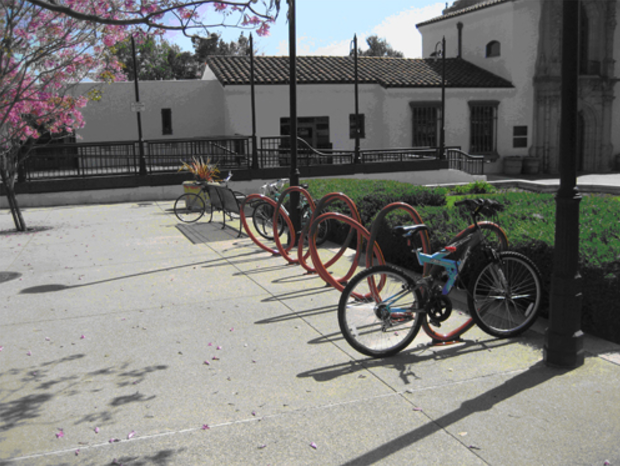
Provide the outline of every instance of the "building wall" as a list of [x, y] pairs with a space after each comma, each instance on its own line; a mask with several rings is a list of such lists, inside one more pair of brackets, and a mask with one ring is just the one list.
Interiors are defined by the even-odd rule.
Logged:
[[[349, 139], [349, 115], [354, 113], [354, 90], [352, 85], [326, 84], [322, 85], [297, 85], [297, 117], [316, 117], [329, 116], [330, 140], [334, 149], [354, 149], [354, 139]], [[258, 137], [275, 136], [280, 135], [280, 118], [290, 116], [289, 86], [285, 85], [256, 85], [256, 124]], [[252, 134], [250, 89], [250, 85], [235, 85], [224, 87], [225, 103], [225, 110], [224, 114], [226, 135], [240, 134], [247, 135]], [[361, 149], [382, 147], [384, 134], [384, 122], [382, 118], [383, 107], [381, 101], [382, 94], [378, 85], [359, 85], [359, 112], [366, 115], [366, 138], [360, 140]]]
[[[519, 155], [524, 156], [532, 154], [535, 129], [534, 124], [534, 95], [533, 78], [536, 67], [538, 36], [541, 8], [539, 0], [521, 0], [501, 4], [420, 27], [423, 40], [423, 56], [428, 57], [435, 49], [436, 44], [446, 37], [446, 57], [458, 57], [458, 23], [462, 23], [461, 58], [508, 80], [515, 86], [512, 90], [477, 89], [465, 90], [453, 90], [448, 88], [446, 92], [446, 100], [456, 100], [447, 108], [446, 143], [450, 145], [461, 145], [465, 151], [469, 151], [469, 115], [468, 102], [474, 100], [500, 100], [498, 111], [497, 151], [499, 156]], [[528, 148], [513, 148], [513, 126], [528, 126]], [[486, 57], [487, 43], [497, 40], [500, 44], [500, 57]], [[501, 171], [501, 161], [488, 168], [488, 172]], [[463, 117], [463, 123], [453, 122]]]
[[[143, 81], [139, 83], [141, 102], [145, 104], [145, 110], [141, 115], [143, 135], [144, 140], [189, 138], [223, 135], [225, 130], [221, 113], [224, 106], [224, 98], [221, 86], [214, 82], [186, 80], [188, 81]], [[131, 103], [135, 101], [135, 90], [133, 81], [112, 84], [96, 83], [84, 83], [77, 86], [76, 93], [85, 94], [95, 87], [102, 92], [102, 100], [89, 102], [86, 108], [82, 110], [86, 125], [77, 132], [80, 142], [101, 142], [138, 140], [137, 115], [131, 109]], [[172, 110], [172, 135], [162, 135], [162, 120], [161, 111], [164, 107]]]

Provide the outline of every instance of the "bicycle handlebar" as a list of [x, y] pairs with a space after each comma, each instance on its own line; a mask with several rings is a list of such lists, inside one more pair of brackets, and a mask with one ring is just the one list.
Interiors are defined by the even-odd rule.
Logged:
[[495, 200], [487, 199], [479, 198], [481, 199], [466, 199], [458, 201], [453, 204], [458, 207], [463, 205], [467, 207], [471, 210], [473, 215], [481, 213], [488, 216], [493, 215], [496, 213], [504, 210], [504, 206]]

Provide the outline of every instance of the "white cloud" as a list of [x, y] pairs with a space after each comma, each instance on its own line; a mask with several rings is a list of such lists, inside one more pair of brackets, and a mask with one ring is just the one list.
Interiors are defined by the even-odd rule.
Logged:
[[[406, 58], [420, 58], [422, 51], [422, 38], [415, 25], [422, 22], [435, 17], [440, 16], [442, 11], [445, 7], [445, 2], [443, 2], [416, 9], [412, 8], [386, 18], [377, 26], [373, 28], [372, 33], [386, 39], [393, 49], [403, 52]], [[367, 47], [363, 46], [360, 48], [364, 49]]]

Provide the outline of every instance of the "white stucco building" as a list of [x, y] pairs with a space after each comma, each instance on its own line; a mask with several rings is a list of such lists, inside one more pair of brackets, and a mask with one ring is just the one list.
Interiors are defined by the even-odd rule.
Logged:
[[[446, 40], [445, 105], [445, 144], [458, 147], [468, 153], [485, 156], [493, 162], [484, 169], [486, 173], [502, 172], [502, 158], [512, 155], [537, 156], [545, 173], [557, 173], [559, 156], [560, 90], [561, 0], [457, 0], [441, 16], [416, 25], [423, 37], [423, 59], [359, 57], [359, 113], [363, 115], [361, 149], [383, 149], [439, 145], [441, 110], [442, 59], [429, 58], [444, 36]], [[252, 135], [250, 68], [250, 57], [209, 56], [205, 73], [201, 81], [157, 81], [140, 83], [141, 100], [146, 108], [141, 117], [145, 140]], [[577, 51], [581, 59], [578, 170], [610, 172], [620, 151], [620, 99], [616, 99], [620, 48], [620, 28], [616, 27], [620, 0], [582, 0], [581, 50]], [[349, 57], [298, 57], [297, 88], [298, 134], [317, 149], [354, 149], [354, 60]], [[289, 96], [288, 57], [255, 57], [256, 131], [258, 138], [288, 134]], [[79, 133], [85, 142], [137, 140], [137, 123], [130, 104], [135, 100], [133, 82], [98, 86], [104, 91], [102, 100], [90, 103], [84, 113], [87, 124]]]
[[[446, 36], [448, 56], [459, 56], [510, 81], [516, 89], [515, 98], [502, 100], [498, 106], [498, 145], [504, 155], [511, 151], [518, 154], [524, 151], [505, 146], [510, 139], [527, 138], [527, 153], [542, 159], [544, 172], [558, 173], [560, 109], [562, 1], [552, 0], [457, 0], [438, 17], [417, 25], [423, 37], [423, 53], [425, 57], [433, 51], [435, 44]], [[580, 49], [575, 51], [580, 60], [579, 95], [578, 170], [605, 172], [612, 169], [620, 152], [620, 101], [617, 97], [618, 91], [620, 48], [620, 29], [616, 27], [620, 9], [620, 0], [581, 0], [580, 29], [574, 33], [580, 36]]]

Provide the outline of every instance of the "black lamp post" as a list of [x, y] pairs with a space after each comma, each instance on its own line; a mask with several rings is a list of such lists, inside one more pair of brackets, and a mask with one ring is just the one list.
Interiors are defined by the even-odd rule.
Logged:
[[544, 358], [547, 365], [565, 368], [575, 368], [584, 364], [583, 334], [581, 330], [582, 292], [582, 279], [579, 273], [578, 264], [579, 236], [579, 204], [581, 200], [576, 184], [576, 143], [577, 127], [579, 58], [575, 51], [579, 49], [579, 34], [574, 33], [579, 30], [579, 17], [580, 9], [579, 0], [564, 0], [563, 5], [561, 106], [560, 147], [560, 185], [556, 198], [556, 218], [555, 245], [550, 300], [550, 316], [544, 348]]
[[255, 92], [255, 77], [254, 56], [253, 37], [250, 33], [250, 64], [251, 98], [251, 111], [252, 133], [252, 138], [251, 136], [252, 143], [251, 166], [252, 170], [256, 170], [259, 168], [258, 159], [256, 129], [256, 115]]
[[361, 163], [360, 154], [360, 134], [359, 101], [358, 72], [358, 49], [356, 33], [352, 42], [354, 61], [354, 89], [355, 97], [354, 95], [355, 104], [354, 127], [355, 144], [354, 151], [354, 163]]
[[[445, 83], [445, 73], [446, 75], [445, 66], [446, 62], [445, 55], [446, 41], [444, 36], [441, 41], [436, 43], [435, 50], [431, 55], [436, 60], [439, 55], [442, 59], [441, 89], [441, 119], [439, 151], [440, 159], [444, 159], [445, 157]], [[439, 51], [437, 47], [441, 47]]]
[[[141, 119], [141, 109], [136, 107], [139, 143], [139, 175], [144, 176], [147, 174], [142, 128]], [[139, 67], [136, 56], [134, 36], [132, 34], [131, 39], [132, 51], [134, 66], [134, 81], [136, 104], [140, 104], [139, 88], [138, 79], [138, 67]]]
[[[289, 23], [289, 76], [290, 86], [289, 90], [290, 102], [290, 149], [291, 153], [290, 180], [290, 186], [299, 186], [299, 181], [300, 173], [297, 167], [297, 121], [296, 66], [296, 35], [295, 12], [295, 0], [288, 0], [289, 8], [289, 13], [288, 17]], [[298, 209], [300, 196], [298, 192], [292, 192], [290, 196], [291, 205], [290, 214], [291, 221], [296, 232], [300, 231], [301, 220]]]

